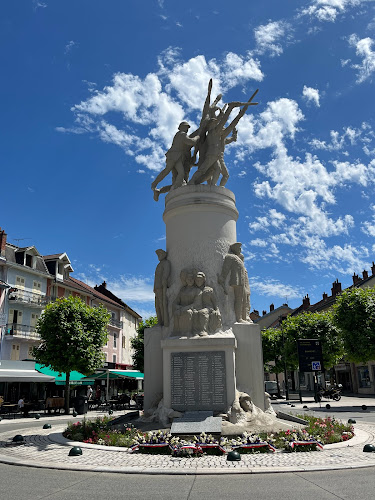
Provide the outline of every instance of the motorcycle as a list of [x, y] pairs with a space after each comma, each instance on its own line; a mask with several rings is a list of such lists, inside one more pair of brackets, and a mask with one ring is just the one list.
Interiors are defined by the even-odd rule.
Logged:
[[341, 397], [341, 390], [342, 386], [343, 385], [339, 384], [330, 388], [326, 388], [320, 387], [317, 391], [315, 396], [315, 400], [316, 402], [320, 402], [323, 398], [331, 399], [335, 401], [340, 401]]

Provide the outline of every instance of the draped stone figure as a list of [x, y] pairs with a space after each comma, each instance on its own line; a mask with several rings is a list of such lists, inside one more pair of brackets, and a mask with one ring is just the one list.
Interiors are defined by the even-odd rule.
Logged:
[[195, 302], [195, 316], [193, 322], [193, 327], [194, 333], [200, 336], [206, 336], [211, 333], [215, 333], [222, 325], [221, 320], [221, 316], [214, 291], [211, 287], [206, 286], [206, 275], [202, 272], [197, 272], [195, 279], [195, 283], [200, 292]]
[[159, 326], [169, 326], [168, 302], [166, 293], [169, 286], [169, 281], [171, 269], [170, 263], [167, 259], [167, 252], [159, 248], [155, 253], [157, 254], [159, 261], [155, 271], [154, 287], [155, 301], [155, 308]]
[[218, 281], [226, 293], [226, 280], [229, 274], [229, 284], [232, 288], [234, 292], [234, 310], [237, 322], [243, 323], [246, 322], [251, 322], [249, 317], [250, 303], [250, 290], [247, 272], [243, 260], [243, 255], [241, 259], [241, 243], [237, 242], [230, 246], [229, 253], [225, 256], [221, 273], [218, 277]]
[[197, 272], [193, 270], [183, 270], [180, 275], [181, 281], [183, 285], [173, 303], [173, 314], [174, 322], [173, 335], [188, 336], [199, 336], [203, 337], [216, 332], [221, 326], [221, 316], [214, 291], [211, 287], [206, 286], [206, 275], [202, 272]]
[[194, 304], [196, 299], [200, 292], [200, 291], [195, 285], [195, 281], [194, 272], [183, 270], [180, 274], [180, 278], [183, 285], [173, 303], [173, 316], [174, 322], [173, 335], [184, 335], [188, 337], [192, 335], [193, 327]]

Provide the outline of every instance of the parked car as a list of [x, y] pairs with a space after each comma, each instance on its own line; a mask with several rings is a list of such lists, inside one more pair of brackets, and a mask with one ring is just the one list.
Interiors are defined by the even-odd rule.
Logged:
[[276, 399], [281, 397], [276, 381], [266, 381], [264, 382], [265, 386], [265, 392], [266, 392], [270, 395], [271, 399]]

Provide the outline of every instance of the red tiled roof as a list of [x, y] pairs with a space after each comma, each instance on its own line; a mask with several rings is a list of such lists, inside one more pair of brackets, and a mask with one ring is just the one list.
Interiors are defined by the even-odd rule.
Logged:
[[111, 299], [107, 297], [85, 283], [81, 281], [71, 277], [69, 277], [69, 279], [63, 281], [68, 285], [70, 285], [74, 287], [74, 285], [82, 290], [88, 292], [93, 295], [99, 299], [121, 308], [125, 308], [123, 306]]

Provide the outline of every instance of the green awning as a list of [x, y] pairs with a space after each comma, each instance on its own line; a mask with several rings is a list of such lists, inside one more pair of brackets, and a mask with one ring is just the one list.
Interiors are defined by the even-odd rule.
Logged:
[[[46, 366], [35, 362], [35, 369], [39, 372], [44, 374], [55, 377], [55, 384], [60, 385], [65, 385], [66, 379], [66, 373], [59, 373], [53, 370], [50, 366]], [[94, 384], [94, 379], [86, 376], [76, 371], [72, 371], [70, 374], [70, 385], [89, 385]]]
[[111, 380], [123, 378], [142, 379], [144, 379], [144, 375], [142, 372], [136, 371], [129, 371], [117, 370], [113, 369], [112, 371], [111, 369], [104, 372], [99, 372], [89, 376], [88, 379], [103, 380], [107, 380], [108, 377]]

